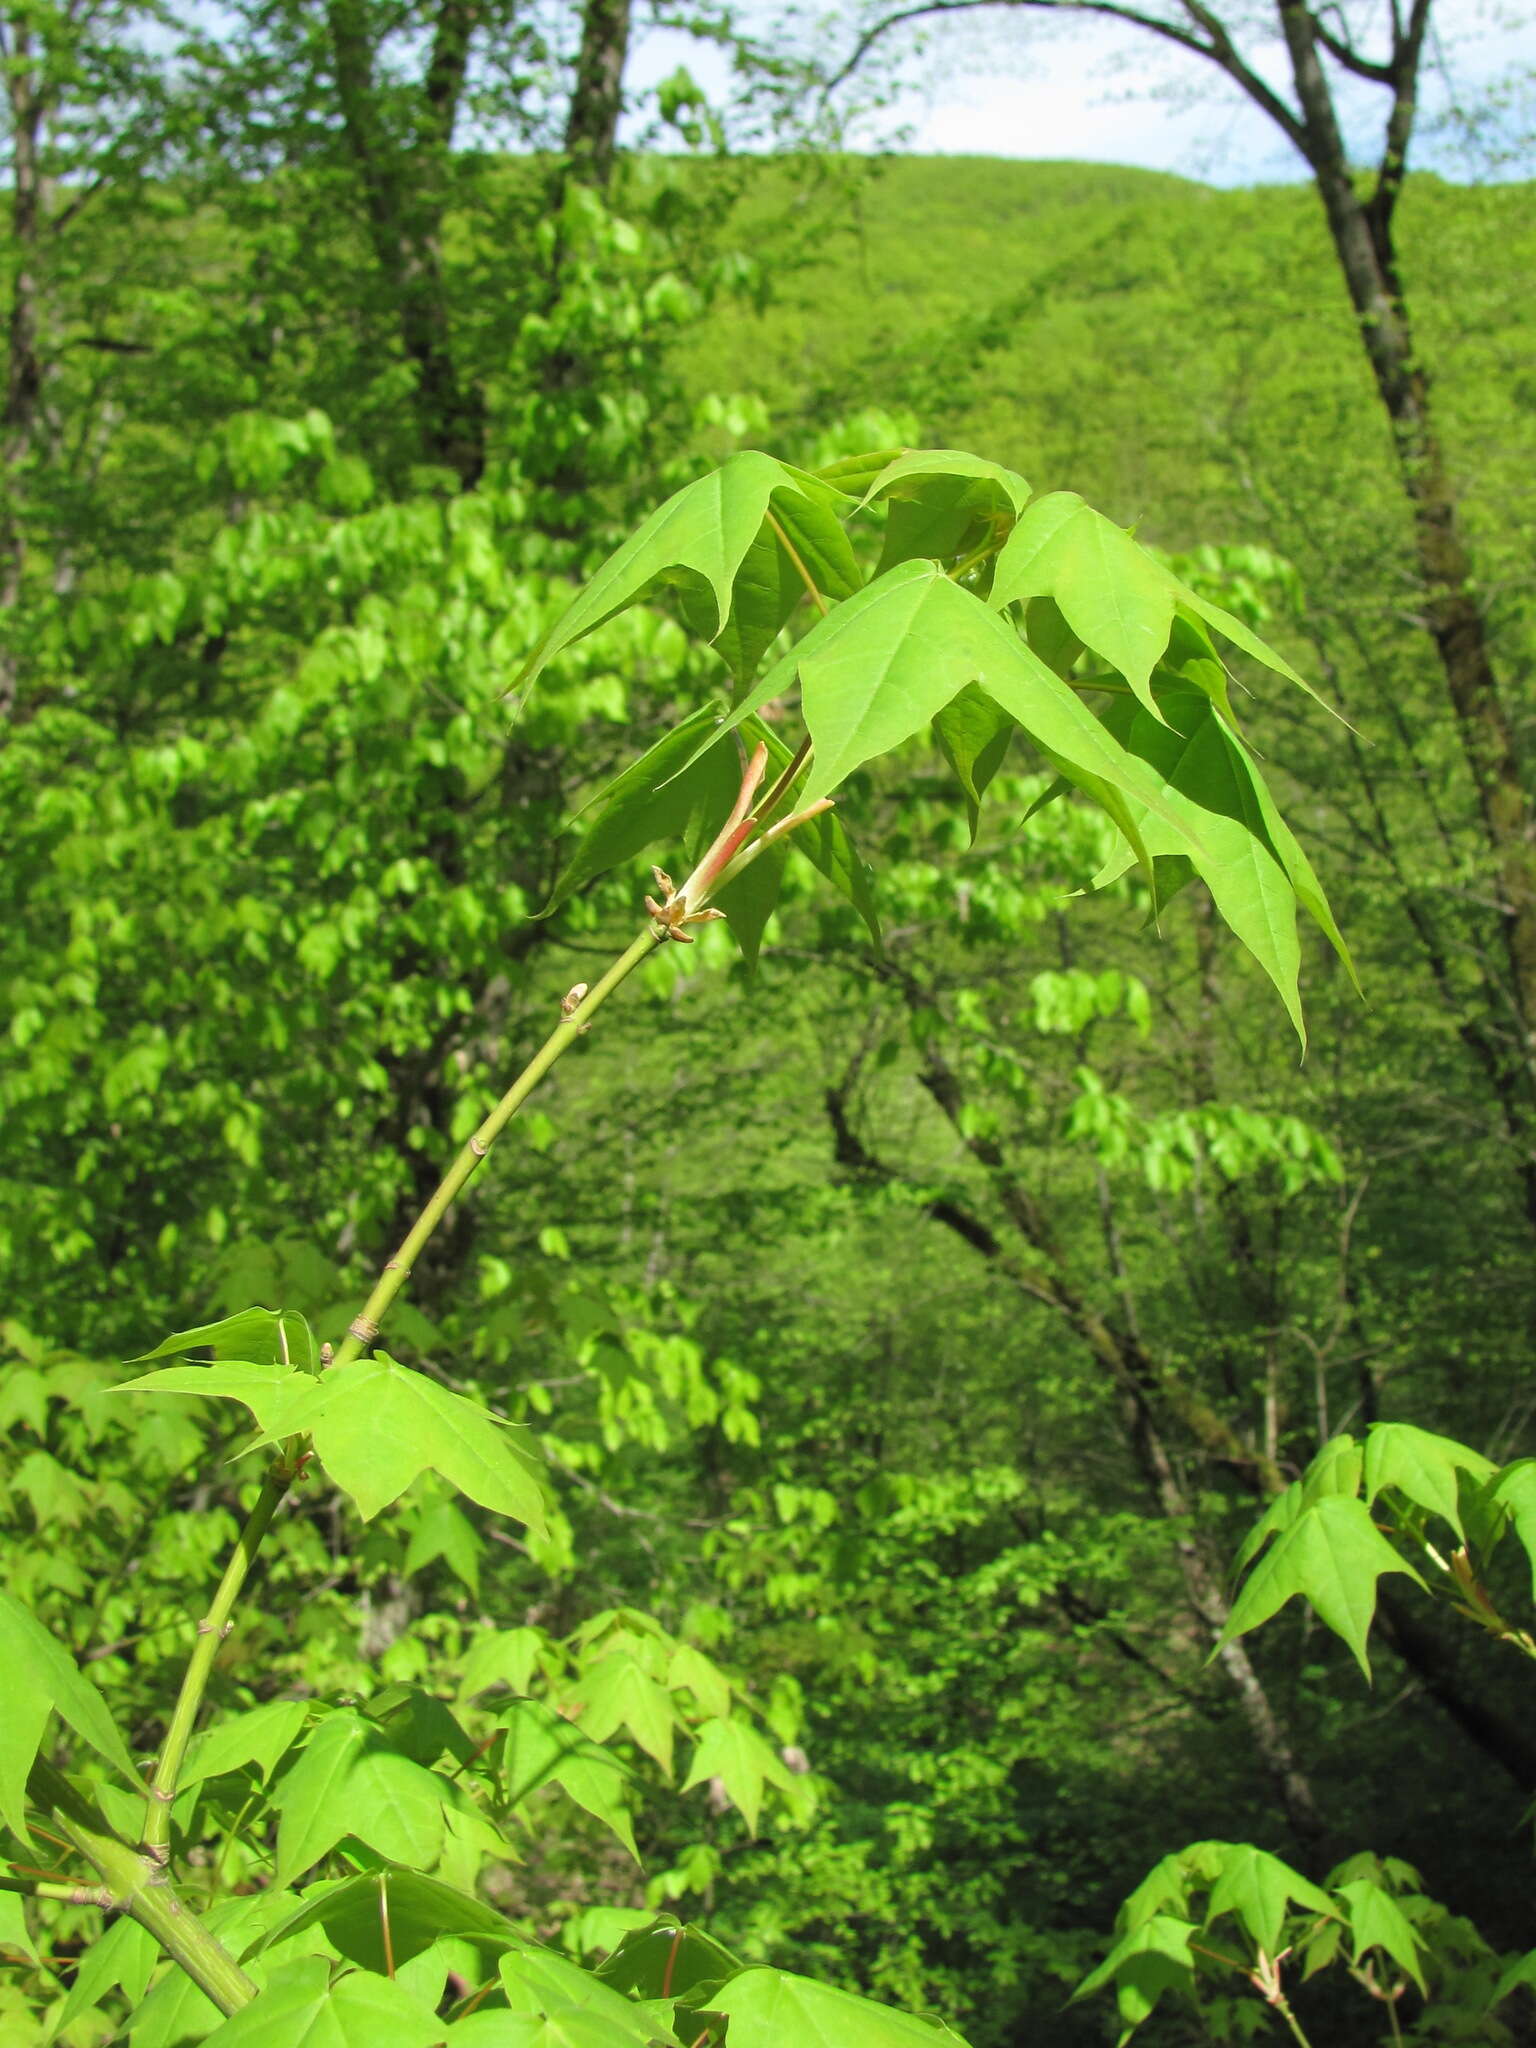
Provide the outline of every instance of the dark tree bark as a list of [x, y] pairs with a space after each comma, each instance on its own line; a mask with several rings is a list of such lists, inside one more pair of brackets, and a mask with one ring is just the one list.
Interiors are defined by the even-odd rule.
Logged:
[[630, 0], [588, 0], [583, 12], [582, 37], [563, 141], [570, 178], [604, 190], [609, 185], [614, 167], [618, 125], [622, 109], [622, 86], [630, 33]]
[[423, 459], [453, 470], [466, 490], [478, 481], [485, 463], [485, 416], [482, 395], [463, 380], [455, 363], [442, 262], [442, 235], [447, 202], [447, 161], [464, 84], [477, 10], [472, 0], [442, 0], [423, 83], [413, 147], [381, 129], [371, 17], [365, 0], [329, 0], [327, 18], [337, 93], [348, 151], [359, 179], [374, 258], [396, 301], [400, 346], [416, 371], [415, 403]]
[[[5, 61], [10, 123], [11, 190], [10, 225], [16, 265], [6, 323], [7, 348], [0, 456], [5, 471], [0, 481], [0, 606], [9, 625], [20, 598], [27, 551], [22, 505], [25, 472], [32, 458], [43, 393], [43, 368], [39, 350], [39, 238], [42, 220], [41, 135], [45, 109], [32, 28], [24, 14], [16, 14], [0, 27], [0, 55]], [[19, 685], [19, 651], [7, 637], [0, 645], [0, 720], [11, 716]]]

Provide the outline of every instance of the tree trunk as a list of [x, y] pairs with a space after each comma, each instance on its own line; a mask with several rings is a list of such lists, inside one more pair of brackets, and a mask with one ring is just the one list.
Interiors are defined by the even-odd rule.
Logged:
[[1429, 9], [1421, 5], [1392, 69], [1395, 100], [1386, 153], [1374, 197], [1364, 201], [1356, 189], [1319, 53], [1315, 20], [1303, 0], [1281, 0], [1280, 13], [1302, 117], [1301, 147], [1310, 165], [1370, 367], [1388, 418], [1412, 521], [1426, 627], [1435, 642], [1476, 795], [1482, 827], [1497, 877], [1501, 936], [1508, 968], [1512, 1015], [1509, 1061], [1529, 1098], [1536, 1088], [1536, 835], [1511, 718], [1489, 648], [1486, 620], [1475, 593], [1473, 571], [1431, 406], [1429, 378], [1415, 347], [1393, 239], [1393, 219], [1413, 117], [1419, 52]]
[[416, 146], [406, 152], [397, 138], [381, 132], [370, 27], [362, 0], [330, 0], [327, 14], [337, 90], [347, 144], [362, 187], [368, 229], [377, 266], [394, 291], [401, 348], [416, 370], [415, 404], [423, 459], [453, 470], [466, 490], [473, 487], [484, 470], [485, 422], [482, 396], [463, 382], [454, 363], [441, 258], [443, 218], [447, 202], [446, 163], [464, 80], [475, 10], [463, 0], [444, 0], [422, 90]]
[[20, 684], [20, 652], [12, 637], [26, 563], [26, 537], [23, 513], [24, 475], [33, 454], [43, 377], [39, 348], [39, 281], [37, 270], [42, 197], [39, 146], [44, 111], [34, 68], [32, 31], [24, 15], [11, 17], [7, 42], [7, 95], [10, 103], [12, 172], [11, 233], [16, 269], [6, 324], [7, 351], [0, 459], [4, 467], [0, 513], [0, 607], [5, 615], [5, 635], [0, 641], [0, 720], [11, 716]]
[[563, 140], [569, 177], [604, 191], [611, 181], [616, 148], [617, 129], [622, 109], [622, 84], [630, 33], [630, 0], [588, 0], [583, 13], [582, 38]]

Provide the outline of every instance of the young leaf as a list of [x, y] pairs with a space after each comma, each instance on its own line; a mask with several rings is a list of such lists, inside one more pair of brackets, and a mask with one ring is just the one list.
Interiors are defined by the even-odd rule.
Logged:
[[736, 573], [726, 622], [716, 635], [708, 614], [713, 595], [684, 604], [690, 623], [700, 638], [711, 639], [739, 684], [748, 680], [799, 604], [813, 601], [813, 590], [823, 600], [840, 601], [861, 588], [863, 580], [845, 531], [829, 504], [796, 491], [774, 490], [763, 525]]
[[1272, 1957], [1279, 1953], [1283, 1926], [1291, 1901], [1315, 1913], [1331, 1914], [1335, 1907], [1327, 1894], [1278, 1858], [1248, 1843], [1227, 1845], [1221, 1871], [1211, 1889], [1205, 1924], [1207, 1928], [1222, 1912], [1234, 1913], [1257, 1945]]
[[53, 2030], [53, 2039], [65, 2035], [76, 2018], [97, 2004], [109, 1990], [120, 1989], [131, 2012], [139, 2008], [161, 1952], [153, 1937], [137, 1923], [125, 1916], [114, 1922], [82, 1955], [70, 1992]]
[[26, 1784], [52, 1710], [135, 1787], [139, 1783], [132, 1759], [104, 1699], [66, 1651], [19, 1600], [0, 1591], [0, 1669], [5, 1673], [5, 1708], [0, 1714], [0, 1816], [22, 1840], [29, 1840], [24, 1818]]
[[170, 1335], [152, 1350], [128, 1361], [137, 1365], [161, 1357], [183, 1356], [195, 1349], [210, 1349], [221, 1359], [243, 1360], [259, 1364], [289, 1364], [308, 1373], [318, 1370], [318, 1346], [306, 1318], [292, 1310], [273, 1311], [252, 1306], [220, 1321]]
[[254, 1763], [266, 1779], [303, 1730], [310, 1708], [305, 1700], [274, 1700], [234, 1717], [220, 1720], [193, 1740], [178, 1781], [184, 1788]]
[[793, 1782], [783, 1762], [756, 1731], [737, 1719], [714, 1719], [704, 1722], [697, 1731], [697, 1744], [688, 1775], [681, 1789], [685, 1791], [716, 1777], [733, 1803], [740, 1809], [750, 1834], [756, 1834], [765, 1785], [770, 1783], [782, 1790], [791, 1790]]
[[522, 1521], [537, 1534], [546, 1534], [541, 1470], [526, 1429], [498, 1422], [482, 1407], [380, 1353], [325, 1374], [318, 1383], [318, 1402], [306, 1406], [296, 1426], [311, 1432], [317, 1457], [333, 1481], [352, 1497], [365, 1522], [393, 1502], [420, 1473], [430, 1469], [479, 1504]]
[[1306, 1506], [1330, 1493], [1357, 1495], [1363, 1463], [1362, 1447], [1346, 1433], [1325, 1442], [1301, 1477], [1275, 1499], [1241, 1545], [1232, 1567], [1233, 1577], [1239, 1576], [1271, 1536], [1289, 1529]]
[[1120, 2014], [1125, 2026], [1119, 2040], [1123, 2042], [1151, 2013], [1168, 1990], [1193, 1990], [1196, 1969], [1189, 1945], [1198, 1930], [1189, 1922], [1159, 1913], [1139, 1923], [1118, 1942], [1098, 1967], [1073, 1990], [1072, 2003], [1114, 1982]]
[[815, 1981], [770, 1967], [752, 1967], [729, 1979], [718, 1991], [708, 1992], [709, 2009], [727, 2016], [730, 2048], [824, 2048], [934, 2048], [941, 2042], [960, 2043], [960, 2037], [942, 2024], [931, 2023]]
[[[1334, 943], [1342, 944], [1314, 873], [1292, 838], [1276, 839], [1268, 825], [1274, 808], [1253, 761], [1202, 691], [1171, 677], [1157, 692], [1163, 718], [1153, 717], [1128, 699], [1116, 700], [1103, 714], [1105, 728], [1133, 755], [1147, 762], [1160, 785], [1160, 813], [1143, 815], [1133, 803], [1139, 835], [1151, 855], [1187, 855], [1208, 886], [1221, 915], [1276, 985], [1304, 1045], [1298, 985], [1300, 957], [1294, 909], [1299, 898]], [[1100, 886], [1129, 866], [1128, 857], [1111, 863], [1095, 881]], [[1176, 813], [1179, 830], [1169, 833], [1165, 816]]]
[[582, 1673], [569, 1703], [581, 1728], [596, 1742], [604, 1743], [621, 1727], [627, 1728], [637, 1743], [671, 1776], [676, 1715], [670, 1695], [631, 1658], [621, 1652], [607, 1655]]
[[1128, 534], [1072, 493], [1060, 492], [1041, 497], [1023, 514], [1002, 550], [994, 574], [989, 602], [998, 607], [1044, 595], [1052, 596], [1075, 634], [1120, 673], [1154, 719], [1158, 714], [1150, 686], [1151, 673], [1168, 648], [1177, 606], [1183, 605], [1263, 665], [1315, 696], [1299, 674], [1234, 616], [1190, 590]]
[[392, 1861], [418, 1866], [435, 1863], [443, 1840], [443, 1806], [459, 1797], [451, 1783], [391, 1748], [375, 1724], [348, 1708], [328, 1714], [272, 1794], [279, 1815], [276, 1882], [281, 1887], [315, 1865], [349, 1834]]
[[[695, 612], [714, 639], [732, 619], [735, 580], [763, 527], [775, 492], [789, 491], [828, 507], [836, 507], [841, 494], [825, 484], [759, 451], [743, 451], [731, 457], [721, 468], [681, 490], [655, 511], [595, 574], [522, 670], [515, 687], [527, 686], [556, 655], [621, 610], [663, 584], [681, 585], [694, 600]], [[748, 608], [759, 617], [763, 593], [756, 591], [747, 594]]]
[[705, 827], [716, 831], [728, 813], [740, 780], [735, 748], [711, 743], [722, 731], [714, 708], [705, 705], [693, 711], [585, 806], [580, 816], [586, 827], [540, 915], [547, 916], [594, 878], [664, 841], [681, 846]]
[[990, 538], [996, 546], [1011, 527], [1029, 498], [1029, 485], [1014, 471], [959, 450], [906, 450], [877, 474], [864, 494], [863, 505], [889, 499], [890, 509], [877, 576], [912, 559], [950, 561], [985, 544]]
[[555, 1784], [614, 1833], [638, 1863], [631, 1822], [620, 1796], [629, 1775], [620, 1761], [540, 1701], [517, 1700], [503, 1710], [500, 1717], [505, 1733], [502, 1756], [509, 1804], [517, 1805], [546, 1784]]
[[303, 1427], [302, 1419], [294, 1424], [291, 1418], [302, 1417], [309, 1405], [321, 1402], [321, 1383], [313, 1375], [275, 1361], [260, 1363], [234, 1360], [163, 1368], [107, 1390], [112, 1393], [177, 1394], [237, 1400], [249, 1408], [259, 1426], [269, 1437], [284, 1434], [290, 1426]]
[[982, 795], [1003, 763], [1016, 726], [1014, 720], [976, 684], [969, 684], [933, 717], [934, 738], [960, 783], [966, 799], [972, 846], [977, 838]]
[[1533, 1595], [1536, 1599], [1536, 1458], [1516, 1460], [1503, 1468], [1489, 1487], [1489, 1502], [1507, 1512], [1516, 1534], [1531, 1560]]
[[431, 2009], [386, 1976], [353, 1971], [330, 1983], [330, 1964], [322, 1957], [302, 1957], [278, 1967], [258, 1997], [206, 2037], [217, 2048], [299, 2048], [300, 2043], [322, 2048], [432, 2048], [443, 2039], [444, 2026]]
[[1337, 1894], [1346, 1901], [1356, 1963], [1370, 1947], [1379, 1947], [1413, 1980], [1422, 1995], [1426, 1990], [1420, 1957], [1420, 1944], [1413, 1928], [1397, 1901], [1374, 1880], [1363, 1878], [1338, 1885]]
[[660, 2025], [605, 1980], [552, 1951], [522, 1939], [513, 1943], [501, 1957], [497, 1970], [513, 2014], [536, 2018], [546, 2014], [554, 2018], [579, 2013], [608, 2031], [592, 2034], [594, 2041], [612, 2042], [615, 2048], [650, 2048], [653, 2043], [676, 2044], [677, 2037], [670, 2028]]
[[1423, 1587], [1422, 1577], [1377, 1530], [1364, 1503], [1353, 1496], [1332, 1494], [1312, 1502], [1258, 1562], [1233, 1605], [1216, 1647], [1262, 1624], [1298, 1592], [1306, 1598], [1324, 1622], [1348, 1644], [1367, 1678], [1371, 1677], [1365, 1642], [1375, 1610], [1377, 1579], [1390, 1572], [1405, 1574]]
[[1496, 1469], [1490, 1460], [1459, 1442], [1404, 1423], [1375, 1423], [1367, 1433], [1364, 1456], [1364, 1499], [1369, 1506], [1384, 1489], [1393, 1487], [1420, 1506], [1443, 1518], [1466, 1540], [1460, 1512], [1458, 1474], [1466, 1472], [1476, 1481], [1487, 1480]]

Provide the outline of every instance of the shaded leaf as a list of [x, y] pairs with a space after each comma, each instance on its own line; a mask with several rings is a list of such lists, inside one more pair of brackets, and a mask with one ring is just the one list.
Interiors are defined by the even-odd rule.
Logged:
[[1003, 762], [1016, 727], [1013, 719], [976, 684], [968, 684], [933, 719], [934, 738], [960, 783], [966, 799], [972, 845], [977, 837], [982, 796]]
[[274, 1700], [238, 1715], [221, 1720], [193, 1739], [179, 1781], [183, 1788], [252, 1764], [267, 1778], [304, 1728], [310, 1707], [305, 1700]]
[[342, 1956], [368, 1970], [386, 1973], [390, 1959], [397, 1968], [447, 1934], [499, 1947], [518, 1939], [506, 1921], [488, 1905], [417, 1871], [390, 1865], [327, 1886], [263, 1933], [241, 1956], [242, 1963], [311, 1926], [320, 1927]]
[[1367, 1433], [1364, 1455], [1364, 1497], [1368, 1505], [1386, 1488], [1395, 1488], [1413, 1502], [1446, 1520], [1464, 1538], [1459, 1499], [1459, 1475], [1466, 1472], [1476, 1481], [1484, 1481], [1496, 1471], [1492, 1461], [1459, 1442], [1404, 1423], [1374, 1423]]
[[556, 1784], [578, 1804], [609, 1828], [638, 1861], [629, 1814], [620, 1797], [629, 1775], [620, 1761], [541, 1701], [519, 1700], [504, 1708], [499, 1717], [505, 1730], [503, 1757], [509, 1803], [517, 1804], [547, 1784]]
[[354, 1836], [391, 1862], [420, 1866], [435, 1863], [443, 1840], [443, 1807], [459, 1797], [450, 1782], [391, 1748], [375, 1724], [348, 1708], [328, 1713], [271, 1796], [280, 1816], [277, 1843], [277, 1882], [281, 1887], [311, 1868], [348, 1836]]
[[663, 1917], [651, 1926], [631, 1931], [595, 1972], [605, 1981], [647, 1999], [677, 1999], [701, 1992], [713, 1993], [716, 1986], [742, 1969], [741, 1961], [701, 1929]]
[[1170, 1990], [1192, 1991], [1195, 1980], [1195, 1967], [1189, 1944], [1198, 1930], [1186, 1921], [1159, 1914], [1139, 1923], [1114, 1946], [1107, 1958], [1073, 1990], [1073, 2002], [1114, 1982], [1124, 2030], [1121, 2042], [1149, 2016], [1163, 1995]]
[[[775, 491], [790, 490], [834, 508], [840, 495], [825, 484], [759, 451], [743, 451], [731, 457], [720, 469], [687, 486], [658, 508], [593, 576], [521, 671], [517, 687], [529, 684], [556, 655], [621, 610], [668, 583], [687, 591], [694, 616], [714, 639], [730, 621], [736, 577], [760, 533]], [[764, 598], [756, 590], [747, 599], [756, 616]]]

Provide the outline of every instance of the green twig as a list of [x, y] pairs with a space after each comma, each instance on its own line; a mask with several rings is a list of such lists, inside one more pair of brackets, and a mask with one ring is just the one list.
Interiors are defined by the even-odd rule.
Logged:
[[197, 1637], [148, 1791], [149, 1804], [139, 1847], [161, 1868], [169, 1861], [170, 1810], [176, 1794], [180, 1773], [218, 1650], [232, 1626], [231, 1613], [269, 1524], [292, 1482], [294, 1467], [290, 1461], [275, 1463], [238, 1538], [207, 1614], [197, 1623]]
[[569, 1011], [461, 1151], [381, 1275], [359, 1316], [354, 1319], [332, 1362], [331, 1371], [353, 1362], [375, 1343], [382, 1320], [443, 1217], [509, 1121], [553, 1065], [583, 1031], [609, 996], [665, 937], [650, 924], [600, 979]]
[[238, 2012], [257, 1995], [257, 1987], [225, 1948], [181, 1902], [156, 1859], [131, 1848], [112, 1832], [101, 1815], [53, 1766], [40, 1759], [31, 1768], [28, 1791], [38, 1804], [56, 1815], [69, 1841], [103, 1879], [102, 1891], [95, 1894], [94, 1902], [127, 1914], [147, 1930], [171, 1960], [178, 1964], [224, 2015]]

